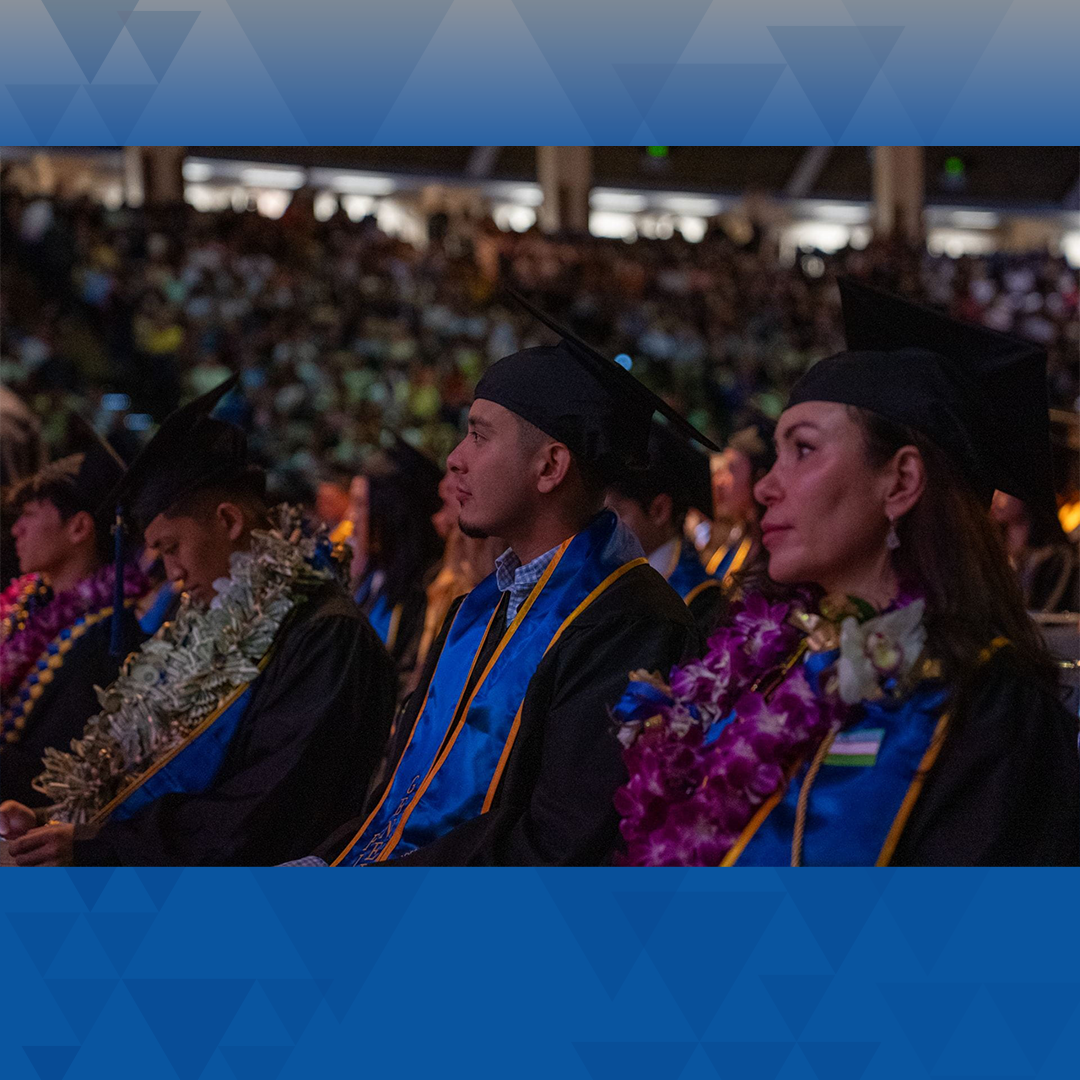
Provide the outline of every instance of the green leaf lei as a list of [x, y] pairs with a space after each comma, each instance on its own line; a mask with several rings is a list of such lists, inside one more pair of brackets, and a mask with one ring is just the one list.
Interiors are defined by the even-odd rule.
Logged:
[[328, 583], [343, 582], [346, 564], [342, 550], [332, 552], [323, 527], [313, 533], [302, 526], [300, 511], [283, 505], [272, 512], [272, 528], [253, 531], [250, 551], [232, 555], [229, 578], [214, 584], [220, 591], [209, 609], [194, 606], [185, 598], [175, 618], [124, 663], [115, 682], [106, 691], [96, 687], [102, 711], [88, 721], [82, 739], [72, 740], [70, 753], [51, 748], [45, 750], [43, 772], [32, 785], [51, 799], [50, 818], [76, 824], [85, 823], [157, 761], [180, 745], [231, 692], [254, 678], [287, 618], [305, 599]]

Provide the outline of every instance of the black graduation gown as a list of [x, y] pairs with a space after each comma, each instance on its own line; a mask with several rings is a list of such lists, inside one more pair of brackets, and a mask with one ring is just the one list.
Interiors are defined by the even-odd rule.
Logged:
[[357, 812], [383, 753], [393, 713], [396, 683], [392, 662], [372, 628], [349, 597], [330, 587], [306, 603], [285, 630], [269, 663], [253, 686], [252, 696], [211, 786], [200, 794], [166, 794], [123, 821], [109, 821], [96, 830], [77, 826], [74, 853], [75, 865], [272, 865], [304, 855], [345, 815]]
[[106, 688], [115, 680], [122, 660], [130, 652], [138, 648], [146, 638], [132, 612], [127, 609], [123, 615], [124, 625], [121, 649], [118, 657], [109, 655], [113, 617], [98, 623], [77, 639], [30, 712], [18, 742], [4, 744], [0, 750], [0, 800], [12, 799], [31, 807], [44, 806], [49, 800], [31, 787], [31, 781], [43, 771], [42, 758], [46, 747], [68, 750], [71, 740], [81, 737], [86, 723], [100, 709], [94, 689], [95, 685]]
[[700, 637], [705, 640], [717, 626], [729, 606], [724, 587], [718, 581], [700, 590], [692, 597], [687, 605], [693, 618]]
[[[384, 865], [591, 865], [608, 863], [618, 842], [618, 818], [613, 805], [614, 792], [627, 781], [621, 750], [607, 711], [624, 693], [629, 672], [641, 668], [665, 673], [698, 643], [692, 619], [686, 605], [657, 572], [644, 564], [624, 574], [581, 614], [539, 664], [524, 697], [520, 728], [491, 811], [457, 827], [427, 846]], [[421, 681], [400, 714], [385, 776], [390, 775], [407, 742], [460, 598], [453, 606], [427, 659]], [[361, 828], [366, 815], [360, 815], [337, 830], [315, 853], [331, 863]], [[505, 619], [489, 633], [481, 655], [492, 652], [505, 626]], [[368, 814], [382, 796], [381, 786], [369, 801]]]
[[1026, 670], [1012, 648], [1002, 648], [975, 675], [971, 689], [956, 703], [946, 740], [911, 814], [892, 860], [892, 865], [1080, 865], [1080, 762], [1077, 751], [1077, 718], [1062, 707], [1053, 687]]

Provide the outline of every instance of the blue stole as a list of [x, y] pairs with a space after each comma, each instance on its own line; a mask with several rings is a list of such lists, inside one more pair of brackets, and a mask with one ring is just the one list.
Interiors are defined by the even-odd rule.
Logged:
[[[862, 703], [857, 721], [841, 731], [819, 770], [809, 796], [802, 850], [802, 865], [847, 866], [875, 866], [935, 732], [948, 694], [947, 688], [938, 682], [924, 682], [904, 699]], [[798, 799], [809, 767], [809, 758], [797, 770], [781, 800], [764, 819], [737, 860], [739, 866], [789, 866]], [[816, 676], [836, 659], [836, 651], [811, 655], [806, 662], [807, 676], [816, 689]], [[844, 746], [876, 747], [876, 753], [844, 755]]]
[[355, 865], [377, 862], [418, 849], [490, 809], [518, 729], [522, 704], [532, 677], [544, 655], [570, 622], [622, 573], [647, 561], [640, 558], [625, 562], [607, 553], [618, 522], [614, 514], [604, 511], [584, 530], [562, 544], [512, 621], [467, 700], [464, 694], [502, 597], [493, 573], [468, 594], [456, 612], [407, 744], [379, 804], [334, 865]]
[[[667, 577], [667, 581], [683, 600], [687, 602], [700, 592], [700, 585], [716, 582], [716, 578], [710, 577], [693, 546], [681, 538], [676, 542], [680, 545], [675, 567]], [[716, 587], [714, 583], [708, 587]]]
[[[394, 606], [390, 605], [384, 592], [379, 592], [367, 613], [368, 621], [388, 650], [392, 651], [396, 643], [400, 613], [400, 605]], [[354, 594], [354, 599], [357, 604], [363, 606], [370, 598], [374, 575], [369, 573]], [[395, 620], [395, 613], [399, 616]]]
[[159, 589], [151, 606], [138, 620], [139, 626], [143, 633], [153, 636], [165, 621], [166, 614], [176, 597], [176, 592], [171, 583], [165, 582]]
[[213, 781], [225, 756], [229, 744], [245, 712], [251, 696], [252, 684], [248, 682], [239, 696], [221, 712], [208, 728], [186, 745], [169, 762], [123, 800], [111, 813], [110, 820], [126, 820], [158, 798], [168, 793], [197, 794], [206, 790]]

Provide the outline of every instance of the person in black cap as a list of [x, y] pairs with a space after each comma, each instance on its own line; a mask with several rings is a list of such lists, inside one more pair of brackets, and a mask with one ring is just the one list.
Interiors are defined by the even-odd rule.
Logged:
[[[1037, 348], [852, 282], [840, 283], [848, 351], [820, 362], [797, 383], [777, 428], [778, 463], [756, 486], [773, 594], [753, 594], [734, 612], [726, 634], [702, 661], [673, 672], [666, 697], [633, 686], [619, 706], [633, 779], [618, 795], [629, 861], [753, 865], [1074, 865], [1080, 862], [1080, 779], [1076, 720], [1060, 705], [1052, 667], [987, 512], [994, 489], [1039, 506], [1053, 499], [1044, 354]], [[692, 777], [678, 762], [674, 747], [688, 748]]]
[[38, 806], [45, 801], [30, 785], [41, 769], [46, 747], [66, 748], [98, 708], [94, 685], [108, 685], [116, 676], [121, 658], [109, 649], [115, 625], [126, 653], [143, 640], [133, 607], [150, 589], [150, 582], [133, 566], [121, 566], [122, 608], [118, 615], [114, 610], [114, 567], [109, 558], [111, 542], [104, 502], [125, 471], [124, 463], [82, 418], [74, 415], [75, 441], [86, 449], [61, 459], [22, 481], [10, 494], [9, 509], [15, 519], [11, 529], [23, 575], [11, 584], [0, 630], [0, 797]]
[[47, 818], [63, 822], [30, 829], [26, 808], [10, 802], [0, 807], [0, 824], [18, 864], [272, 864], [306, 852], [337, 820], [358, 809], [383, 751], [393, 710], [395, 683], [392, 664], [374, 632], [345, 592], [342, 562], [322, 533], [309, 530], [298, 514], [282, 507], [271, 513], [262, 502], [263, 475], [248, 464], [244, 432], [207, 414], [235, 382], [235, 377], [169, 417], [132, 466], [113, 499], [124, 520], [141, 530], [147, 547], [159, 553], [171, 581], [183, 579], [187, 594], [175, 619], [124, 663], [118, 679], [100, 695], [100, 708], [68, 755], [50, 751], [35, 786], [50, 802]]
[[353, 524], [354, 574], [357, 580], [354, 597], [393, 658], [404, 683], [413, 669], [424, 621], [427, 598], [425, 588], [444, 547], [431, 520], [442, 504], [438, 489], [443, 474], [436, 464], [397, 435], [393, 446], [374, 455], [351, 486], [349, 517]]
[[709, 460], [682, 436], [673, 432], [667, 424], [655, 420], [649, 441], [649, 466], [642, 474], [628, 472], [614, 482], [608, 490], [606, 503], [634, 533], [641, 544], [651, 566], [662, 575], [686, 603], [703, 635], [711, 629], [722, 594], [719, 580], [708, 574], [693, 544], [685, 535], [684, 526], [687, 513], [692, 507], [708, 518], [713, 510]]
[[316, 858], [345, 867], [387, 862], [438, 865], [489, 864], [589, 864], [609, 861], [618, 839], [611, 797], [625, 775], [605, 707], [619, 696], [631, 669], [670, 665], [694, 639], [692, 619], [684, 604], [645, 560], [639, 543], [604, 505], [605, 488], [626, 469], [645, 467], [652, 414], [664, 411], [682, 430], [703, 438], [623, 369], [523, 302], [519, 301], [562, 337], [558, 344], [526, 349], [494, 363], [478, 382], [466, 437], [447, 459], [456, 483], [460, 528], [471, 537], [501, 536], [509, 546], [491, 575], [453, 606], [427, 659], [420, 682], [398, 719], [384, 784], [374, 793], [365, 814], [341, 827], [316, 853]]

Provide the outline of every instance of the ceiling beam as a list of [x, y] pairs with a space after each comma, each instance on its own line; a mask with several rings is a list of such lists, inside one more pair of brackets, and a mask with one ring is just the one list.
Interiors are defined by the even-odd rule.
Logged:
[[831, 146], [813, 146], [806, 149], [792, 173], [785, 187], [784, 194], [790, 198], [803, 198], [808, 194], [818, 179], [833, 149]]

